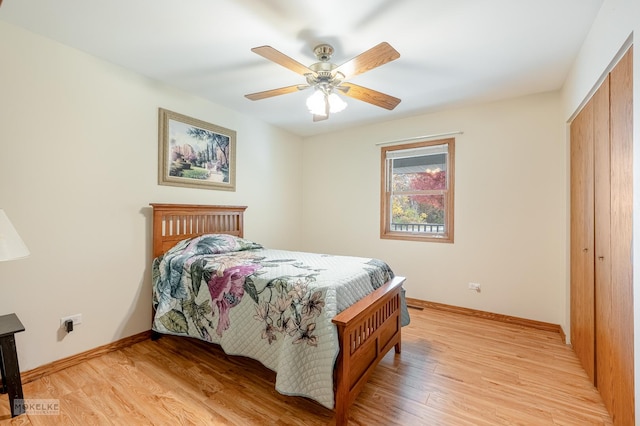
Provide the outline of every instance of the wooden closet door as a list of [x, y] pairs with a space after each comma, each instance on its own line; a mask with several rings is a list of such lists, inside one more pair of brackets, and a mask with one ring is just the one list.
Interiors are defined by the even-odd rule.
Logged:
[[599, 387], [600, 393], [604, 397], [612, 392], [604, 378], [608, 373], [608, 362], [612, 345], [612, 326], [613, 302], [611, 292], [611, 256], [610, 247], [611, 225], [611, 199], [610, 112], [610, 82], [608, 76], [592, 98], [594, 106], [593, 120], [594, 136], [594, 180], [595, 224], [595, 341], [596, 350], [595, 355], [596, 366], [595, 385]]
[[595, 347], [594, 290], [594, 145], [593, 117], [595, 105], [591, 99], [573, 121], [570, 128], [571, 146], [570, 172], [571, 198], [571, 240], [570, 244], [571, 274], [571, 340], [574, 350], [591, 380], [595, 381]]
[[[611, 329], [610, 348], [603, 348], [603, 352], [608, 358], [603, 361], [605, 371], [598, 375], [598, 387], [602, 387], [603, 399], [612, 415], [615, 425], [631, 425], [635, 423], [634, 394], [634, 364], [633, 289], [632, 285], [633, 267], [632, 259], [633, 163], [633, 65], [633, 54], [631, 48], [610, 73], [611, 206], [611, 284], [609, 289], [611, 300]], [[605, 387], [611, 391], [604, 392]]]

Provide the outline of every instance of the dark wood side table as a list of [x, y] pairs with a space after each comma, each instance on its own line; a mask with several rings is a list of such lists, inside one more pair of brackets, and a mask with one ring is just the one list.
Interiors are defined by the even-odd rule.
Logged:
[[[8, 397], [11, 411], [11, 416], [14, 417], [24, 413], [23, 394], [14, 334], [25, 330], [24, 326], [15, 314], [0, 316], [0, 370], [2, 381], [1, 393], [8, 393]], [[13, 402], [19, 400], [18, 404]]]

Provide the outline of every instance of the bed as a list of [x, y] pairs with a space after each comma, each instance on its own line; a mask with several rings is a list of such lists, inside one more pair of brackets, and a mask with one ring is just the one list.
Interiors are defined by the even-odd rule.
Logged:
[[[350, 407], [380, 360], [393, 348], [397, 354], [401, 352], [401, 325], [409, 320], [402, 292], [403, 277], [395, 276], [385, 263], [378, 260], [266, 249], [259, 244], [244, 238], [244, 206], [219, 206], [176, 204], [150, 204], [153, 208], [153, 335], [169, 334], [189, 336], [219, 344], [229, 355], [242, 355], [256, 359], [276, 372], [276, 390], [283, 394], [310, 397], [326, 407], [335, 409], [337, 426], [346, 424]], [[337, 282], [343, 279], [342, 275], [349, 276], [344, 285], [322, 286], [326, 282]], [[210, 291], [200, 291], [202, 286]]]

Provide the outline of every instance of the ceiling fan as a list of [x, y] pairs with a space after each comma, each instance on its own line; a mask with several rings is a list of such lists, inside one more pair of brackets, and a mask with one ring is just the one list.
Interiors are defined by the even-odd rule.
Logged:
[[346, 103], [335, 93], [338, 92], [355, 99], [369, 103], [389, 110], [393, 109], [400, 103], [400, 99], [365, 87], [345, 82], [345, 80], [390, 62], [400, 57], [399, 53], [385, 41], [339, 66], [329, 62], [334, 51], [333, 46], [326, 44], [321, 44], [315, 47], [313, 51], [319, 61], [307, 67], [270, 46], [255, 47], [251, 50], [257, 54], [305, 77], [306, 84], [293, 85], [245, 95], [250, 100], [258, 100], [308, 89], [313, 88], [314, 92], [307, 102], [307, 106], [313, 115], [313, 121], [327, 120], [330, 112], [338, 112], [346, 107]]

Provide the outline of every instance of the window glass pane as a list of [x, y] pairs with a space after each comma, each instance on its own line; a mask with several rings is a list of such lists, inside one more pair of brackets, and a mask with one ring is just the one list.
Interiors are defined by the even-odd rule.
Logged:
[[447, 185], [446, 176], [446, 171], [439, 168], [426, 168], [421, 172], [411, 173], [403, 175], [402, 180], [404, 182], [408, 185], [408, 188], [403, 190], [417, 191], [440, 190], [445, 190]]
[[445, 195], [391, 195], [391, 231], [410, 232], [437, 233], [445, 233]]
[[445, 190], [447, 186], [446, 175], [446, 167], [447, 163], [446, 154], [437, 154], [433, 155], [426, 155], [415, 157], [392, 159], [392, 191], [439, 190]]

